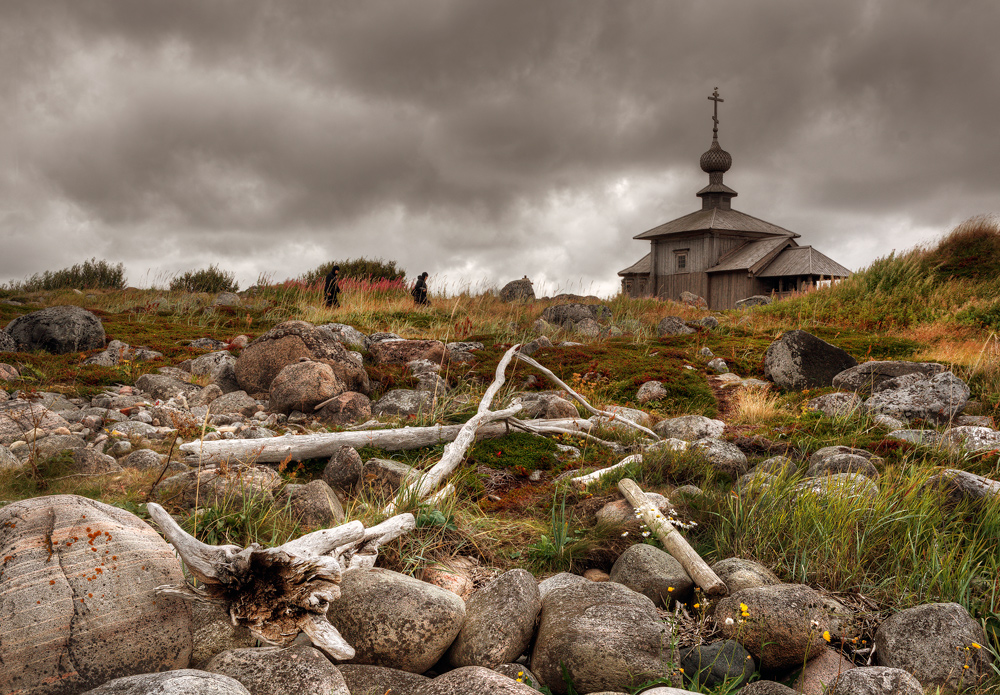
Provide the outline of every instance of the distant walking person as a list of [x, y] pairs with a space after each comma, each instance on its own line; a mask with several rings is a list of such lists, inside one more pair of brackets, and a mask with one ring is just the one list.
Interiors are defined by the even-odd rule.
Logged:
[[339, 265], [334, 265], [325, 277], [324, 288], [324, 299], [326, 307], [340, 307], [338, 296], [340, 291], [339, 284]]
[[416, 283], [411, 292], [416, 305], [429, 305], [429, 302], [427, 298], [427, 288], [426, 279], [428, 276], [428, 272], [423, 272], [418, 278]]

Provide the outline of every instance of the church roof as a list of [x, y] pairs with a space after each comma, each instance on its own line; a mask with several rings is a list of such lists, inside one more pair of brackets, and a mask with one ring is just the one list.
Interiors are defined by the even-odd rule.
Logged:
[[719, 263], [705, 271], [710, 273], [727, 271], [746, 270], [753, 273], [764, 267], [787, 246], [796, 244], [789, 235], [781, 237], [772, 237], [748, 242], [722, 257]]
[[713, 207], [707, 209], [703, 209], [668, 222], [633, 237], [641, 240], [650, 239], [672, 234], [699, 231], [718, 231], [751, 232], [765, 235], [798, 238], [800, 235], [776, 225], [735, 210]]
[[651, 253], [647, 253], [644, 257], [632, 265], [616, 273], [620, 276], [630, 274], [641, 274], [648, 275], [651, 271]]
[[797, 275], [808, 275], [838, 277], [847, 277], [851, 275], [851, 271], [810, 246], [786, 248], [761, 271], [756, 274], [760, 277], [773, 277]]

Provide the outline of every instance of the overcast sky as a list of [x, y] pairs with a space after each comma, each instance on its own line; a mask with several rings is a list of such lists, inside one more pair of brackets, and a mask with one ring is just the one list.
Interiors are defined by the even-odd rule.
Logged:
[[215, 0], [0, 0], [0, 283], [96, 258], [125, 263], [130, 285], [166, 284], [173, 273], [216, 265], [235, 272], [243, 289], [265, 274], [275, 281], [296, 276], [328, 260], [367, 256], [397, 260], [411, 278], [427, 270], [432, 289], [493, 286], [528, 274], [540, 294], [560, 291], [611, 294], [619, 287], [616, 273], [649, 251], [632, 236], [701, 207], [695, 193], [708, 182], [697, 161], [711, 143], [712, 88], [720, 89], [720, 142], [735, 161], [724, 181], [739, 192], [733, 207], [800, 233], [801, 239], [854, 270], [891, 251], [933, 239], [970, 215], [1000, 212], [1000, 49], [1000, 2], [905, 0], [769, 1], [507, 0], [291, 1]]

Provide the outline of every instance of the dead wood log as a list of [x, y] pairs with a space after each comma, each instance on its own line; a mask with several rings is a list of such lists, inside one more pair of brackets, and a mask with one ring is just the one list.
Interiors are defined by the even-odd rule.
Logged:
[[659, 440], [660, 436], [650, 429], [626, 419], [612, 412], [599, 410], [591, 405], [578, 393], [548, 369], [530, 357], [517, 352], [517, 358], [540, 371], [552, 381], [558, 385], [584, 406], [587, 410], [595, 415], [611, 418], [627, 426], [645, 433], [655, 440]]
[[642, 462], [643, 458], [641, 454], [637, 454], [626, 457], [618, 463], [605, 468], [596, 470], [591, 473], [571, 478], [570, 483], [580, 488], [585, 488], [591, 484], [596, 482], [609, 473], [637, 462]]
[[[453, 442], [446, 445], [440, 460], [414, 482], [401, 487], [396, 500], [404, 498], [408, 495], [415, 495], [419, 501], [427, 497], [461, 464], [469, 447], [475, 440], [476, 431], [483, 424], [512, 416], [524, 408], [519, 402], [501, 411], [490, 411], [489, 408], [494, 397], [505, 382], [505, 371], [512, 358], [520, 348], [520, 344], [515, 344], [504, 355], [496, 367], [494, 380], [487, 389], [478, 406], [477, 413], [464, 424]], [[390, 514], [395, 512], [397, 502], [392, 502], [386, 508], [385, 513]]]
[[[204, 464], [235, 460], [262, 463], [277, 463], [285, 460], [298, 461], [316, 458], [329, 458], [343, 446], [358, 448], [369, 446], [389, 451], [400, 451], [416, 449], [454, 441], [463, 426], [458, 424], [388, 429], [293, 435], [263, 439], [241, 439], [187, 442], [179, 447], [190, 460], [201, 460]], [[589, 432], [594, 424], [580, 417], [550, 420], [530, 420], [525, 423], [564, 428], [572, 431]], [[502, 436], [510, 430], [506, 424], [494, 422], [479, 427], [475, 434], [476, 440]]]
[[654, 532], [665, 548], [682, 566], [691, 578], [704, 592], [707, 596], [724, 596], [728, 594], [728, 587], [714, 572], [688, 543], [676, 528], [651, 504], [643, 491], [633, 480], [627, 478], [618, 482], [618, 488], [639, 514], [647, 526]]
[[147, 503], [149, 514], [201, 585], [163, 586], [156, 588], [159, 592], [225, 604], [234, 624], [246, 626], [254, 636], [270, 644], [287, 647], [301, 631], [308, 636], [314, 645], [334, 659], [345, 660], [355, 657], [355, 651], [328, 621], [326, 615], [329, 605], [340, 596], [340, 584], [343, 572], [353, 568], [373, 566], [380, 545], [415, 528], [415, 520], [412, 514], [401, 514], [366, 530], [358, 520], [337, 527], [319, 530], [274, 548], [264, 548], [254, 543], [244, 549], [234, 545], [214, 546], [203, 543], [190, 535], [158, 504]]

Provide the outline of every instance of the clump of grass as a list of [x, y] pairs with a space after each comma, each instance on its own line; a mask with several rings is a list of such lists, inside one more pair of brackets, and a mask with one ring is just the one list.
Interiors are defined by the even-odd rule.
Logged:
[[10, 281], [4, 289], [14, 292], [32, 292], [71, 289], [105, 289], [120, 290], [125, 288], [126, 281], [123, 263], [113, 264], [105, 260], [92, 259], [57, 271], [46, 271], [40, 274], [35, 274], [21, 282]]
[[786, 414], [781, 405], [781, 400], [779, 396], [771, 392], [769, 387], [746, 387], [738, 390], [732, 400], [732, 408], [731, 417], [736, 423], [749, 426], [756, 426], [773, 422], [783, 418]]
[[177, 291], [215, 293], [224, 292], [237, 292], [239, 288], [235, 278], [235, 274], [230, 271], [221, 270], [217, 265], [213, 264], [207, 268], [196, 271], [187, 271], [170, 280], [170, 290]]

